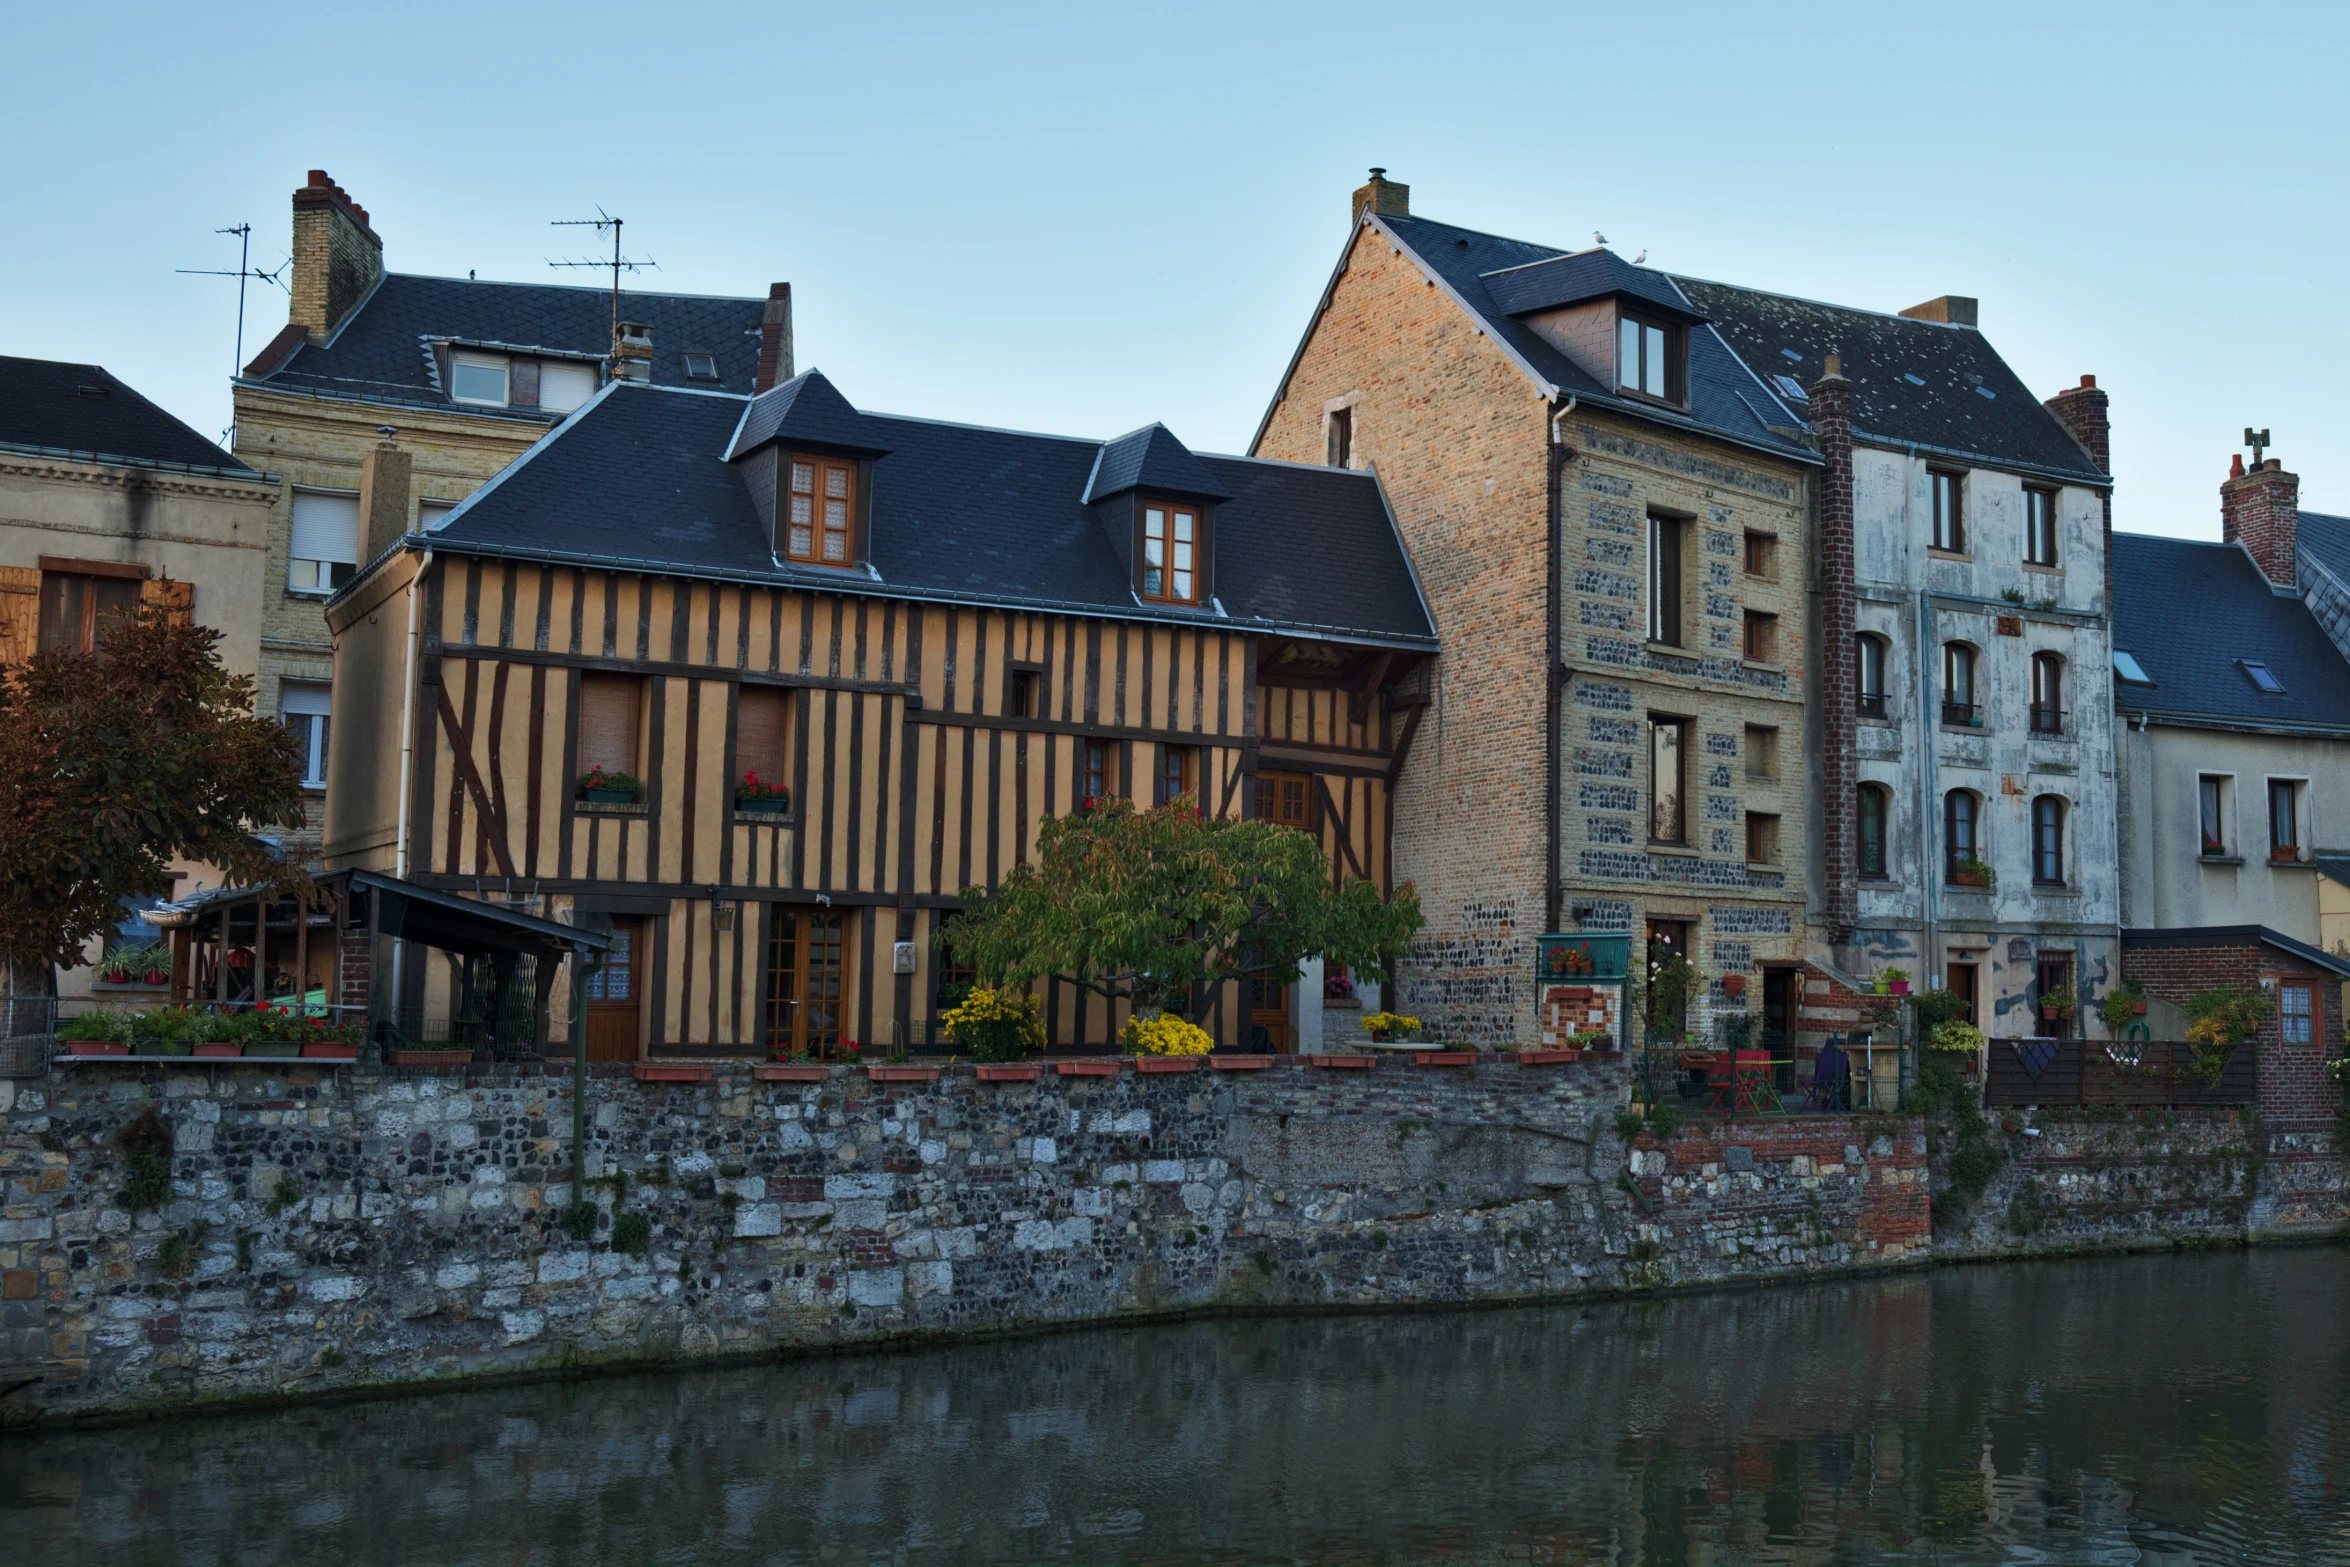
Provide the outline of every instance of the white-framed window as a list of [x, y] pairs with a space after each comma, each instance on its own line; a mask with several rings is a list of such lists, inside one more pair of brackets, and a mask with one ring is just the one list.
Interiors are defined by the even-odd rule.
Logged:
[[546, 360], [540, 366], [539, 407], [545, 412], [568, 413], [578, 408], [594, 396], [599, 386], [597, 368], [592, 364], [570, 361]]
[[2229, 775], [2200, 775], [2198, 781], [2199, 854], [2204, 857], [2228, 857], [2236, 835], [2231, 831], [2233, 780]]
[[508, 364], [505, 356], [458, 349], [453, 356], [451, 379], [451, 397], [456, 402], [504, 407], [509, 403]]
[[303, 788], [318, 789], [325, 788], [330, 725], [331, 687], [325, 683], [288, 681], [281, 684], [280, 706], [283, 723], [294, 733], [301, 755]]
[[459, 503], [452, 501], [426, 499], [419, 502], [419, 526], [421, 531], [436, 531], [445, 525], [449, 516]]
[[355, 571], [359, 528], [359, 499], [356, 492], [296, 489], [293, 494], [288, 590], [301, 593], [330, 593], [348, 582]]
[[2307, 1045], [2314, 1041], [2315, 989], [2310, 983], [2287, 981], [2279, 984], [2280, 1044]]

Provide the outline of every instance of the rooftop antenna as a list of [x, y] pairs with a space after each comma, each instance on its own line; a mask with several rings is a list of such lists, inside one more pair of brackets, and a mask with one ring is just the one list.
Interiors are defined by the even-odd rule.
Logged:
[[623, 270], [632, 271], [647, 267], [658, 268], [658, 262], [649, 256], [640, 260], [623, 257], [621, 245], [623, 219], [605, 214], [599, 204], [599, 218], [591, 220], [551, 220], [550, 226], [589, 226], [601, 233], [608, 227], [614, 240], [611, 260], [548, 260], [549, 266], [560, 268], [610, 268], [612, 275], [612, 332], [615, 343], [618, 339], [620, 319], [620, 275]]
[[2251, 449], [2253, 453], [2252, 468], [2256, 470], [2261, 466], [2265, 450], [2273, 444], [2270, 431], [2267, 427], [2256, 431], [2250, 427], [2245, 427], [2243, 444]]
[[[219, 234], [233, 234], [240, 238], [240, 266], [236, 269], [174, 269], [183, 275], [207, 275], [234, 276], [239, 279], [238, 311], [234, 362], [232, 366], [232, 380], [241, 375], [245, 363], [242, 352], [242, 336], [244, 323], [247, 280], [261, 279], [286, 288], [282, 275], [290, 264], [289, 258], [272, 271], [261, 271], [250, 267], [249, 253], [251, 224], [247, 222], [214, 231]], [[222, 439], [232, 442], [235, 428], [233, 422]]]

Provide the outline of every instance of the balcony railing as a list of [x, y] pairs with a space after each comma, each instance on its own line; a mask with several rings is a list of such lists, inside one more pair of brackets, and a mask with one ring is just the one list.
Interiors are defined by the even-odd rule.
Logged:
[[1862, 693], [1857, 700], [1857, 711], [1860, 718], [1883, 719], [1887, 716], [1887, 704], [1885, 696], [1881, 693]]
[[2065, 733], [2068, 714], [2058, 706], [2033, 704], [2029, 708], [2029, 718], [2031, 733], [2046, 735], [2061, 735]]
[[1960, 702], [1944, 699], [1941, 704], [1941, 723], [1947, 726], [1971, 728], [1978, 727], [1980, 722], [1980, 707], [1976, 704]]

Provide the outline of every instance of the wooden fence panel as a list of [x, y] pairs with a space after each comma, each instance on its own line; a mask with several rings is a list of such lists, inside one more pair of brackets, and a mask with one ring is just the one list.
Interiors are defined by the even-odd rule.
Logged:
[[2038, 1073], [2034, 1074], [2025, 1052], [2033, 1047], [2034, 1041], [1993, 1040], [1989, 1046], [1984, 1096], [1985, 1105], [1995, 1107], [2077, 1104], [2081, 1102], [2083, 1061], [2081, 1041], [2073, 1040], [2041, 1042], [2043, 1047], [2053, 1045]]
[[[2254, 1103], [2257, 1093], [2257, 1047], [2250, 1043], [2238, 1045], [2228, 1057], [2217, 1084], [2208, 1087], [2192, 1069], [2193, 1045], [2182, 1042], [2149, 1041], [2137, 1044], [2135, 1062], [2118, 1056], [2106, 1042], [2070, 1040], [2050, 1044], [2001, 1040], [1991, 1043], [1984, 1101], [1990, 1107], [2093, 1105], [2126, 1108], [2233, 1106]], [[2039, 1052], [2048, 1052], [2042, 1070], [2034, 1076], [2027, 1055], [2037, 1059]]]

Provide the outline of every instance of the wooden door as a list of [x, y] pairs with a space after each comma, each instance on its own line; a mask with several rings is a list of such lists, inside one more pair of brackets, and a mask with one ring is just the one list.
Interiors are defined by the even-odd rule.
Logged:
[[768, 944], [764, 1041], [771, 1054], [830, 1059], [842, 1054], [845, 994], [845, 914], [831, 909], [798, 910], [779, 908], [772, 914]]
[[1251, 977], [1247, 982], [1250, 1027], [1249, 1048], [1283, 1054], [1294, 1053], [1297, 1044], [1290, 1016], [1290, 986], [1261, 977]]
[[602, 965], [586, 982], [586, 1053], [590, 1061], [633, 1061], [638, 1059], [640, 1040], [637, 966], [639, 926], [635, 920], [615, 917], [612, 923], [612, 946]]

